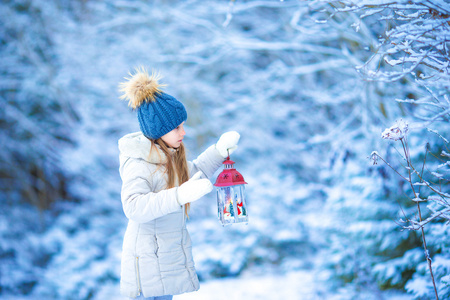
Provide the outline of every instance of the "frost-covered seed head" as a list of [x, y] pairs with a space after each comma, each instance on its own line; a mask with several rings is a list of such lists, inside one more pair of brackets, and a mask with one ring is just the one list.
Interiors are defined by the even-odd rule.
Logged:
[[373, 151], [369, 157], [370, 161], [371, 159], [373, 163], [373, 165], [377, 165], [379, 157], [379, 155], [377, 151]]
[[393, 141], [401, 140], [406, 137], [406, 135], [408, 131], [408, 123], [401, 119], [396, 121], [396, 124], [384, 130], [382, 134], [382, 138], [384, 139], [395, 140]]

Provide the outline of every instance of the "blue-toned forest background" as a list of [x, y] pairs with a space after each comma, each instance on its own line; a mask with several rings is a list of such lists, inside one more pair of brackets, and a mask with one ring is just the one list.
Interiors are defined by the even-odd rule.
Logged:
[[[168, 93], [185, 103], [188, 113], [185, 142], [190, 160], [217, 140], [224, 131], [235, 130], [242, 134], [239, 147], [232, 157], [247, 182], [250, 224], [222, 227], [217, 220], [214, 192], [193, 204], [188, 226], [194, 245], [193, 252], [202, 287], [196, 299], [252, 299], [265, 299], [247, 289], [255, 282], [261, 282], [266, 299], [282, 299], [283, 291], [291, 299], [430, 299], [450, 297], [449, 181], [450, 52], [450, 5], [446, 0], [412, 1], [298, 1], [254, 0], [178, 1], [21, 0], [0, 2], [0, 204], [0, 299], [119, 299], [120, 261], [122, 238], [127, 222], [121, 207], [117, 140], [126, 133], [139, 130], [135, 113], [119, 98], [118, 83], [139, 65], [160, 71]], [[408, 123], [408, 132], [401, 140], [383, 139], [381, 133], [401, 119]], [[228, 284], [227, 292], [205, 295], [214, 283]], [[434, 284], [430, 274], [427, 256], [431, 259]]]

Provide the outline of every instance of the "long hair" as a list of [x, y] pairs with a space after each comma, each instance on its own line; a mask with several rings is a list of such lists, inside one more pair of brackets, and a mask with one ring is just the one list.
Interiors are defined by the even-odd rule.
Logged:
[[[174, 188], [172, 187], [178, 186], [189, 180], [189, 172], [186, 157], [186, 153], [185, 148], [183, 143], [175, 150], [177, 151], [172, 152], [169, 146], [160, 138], [156, 140], [152, 140], [152, 145], [151, 152], [157, 149], [152, 149], [158, 145], [166, 157], [166, 161], [163, 165], [165, 168], [164, 172], [167, 174], [167, 189]], [[190, 207], [190, 203], [185, 204], [185, 213], [187, 218]]]

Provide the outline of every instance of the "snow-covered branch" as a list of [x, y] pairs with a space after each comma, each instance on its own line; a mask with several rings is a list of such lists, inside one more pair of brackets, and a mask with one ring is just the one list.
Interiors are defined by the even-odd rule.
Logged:
[[425, 126], [438, 121], [448, 120], [449, 114], [447, 97], [450, 93], [449, 81], [450, 65], [450, 10], [447, 2], [440, 0], [418, 1], [392, 0], [394, 1], [347, 1], [339, 2], [343, 5], [335, 5], [336, 11], [343, 12], [353, 11], [359, 14], [361, 20], [379, 17], [389, 29], [380, 34], [379, 45], [373, 52], [373, 56], [358, 68], [366, 80], [374, 81], [391, 82], [402, 80], [410, 81], [420, 89], [431, 91], [440, 96], [434, 99], [433, 105], [436, 109], [427, 109], [427, 101], [421, 102], [422, 98], [427, 96], [419, 90], [413, 96], [416, 104], [422, 105], [414, 113], [416, 117], [426, 121]]

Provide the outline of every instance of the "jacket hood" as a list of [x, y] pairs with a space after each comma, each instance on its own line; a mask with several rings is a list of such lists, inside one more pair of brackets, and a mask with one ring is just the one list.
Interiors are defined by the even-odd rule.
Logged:
[[134, 132], [126, 135], [119, 139], [118, 145], [119, 145], [120, 156], [141, 159], [153, 164], [160, 164], [166, 162], [166, 157], [162, 150], [161, 151], [158, 145], [156, 147], [157, 151], [154, 150], [150, 152], [152, 148], [152, 141], [143, 135], [142, 132]]

